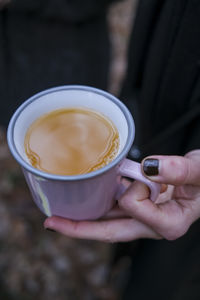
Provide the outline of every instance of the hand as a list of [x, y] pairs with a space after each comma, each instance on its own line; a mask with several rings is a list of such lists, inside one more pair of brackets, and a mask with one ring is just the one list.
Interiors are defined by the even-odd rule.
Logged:
[[118, 202], [118, 206], [111, 211], [105, 218], [95, 221], [73, 221], [58, 217], [50, 217], [45, 220], [44, 227], [52, 229], [61, 233], [69, 237], [99, 240], [107, 242], [121, 242], [130, 241], [141, 238], [145, 238], [174, 240], [185, 234], [192, 223], [196, 221], [200, 216], [200, 150], [195, 150], [185, 155], [185, 157], [177, 156], [152, 156], [145, 159], [142, 163], [143, 169], [150, 180], [168, 185], [166, 189], [159, 196], [157, 204], [153, 203], [149, 198], [149, 190], [144, 184], [137, 182], [130, 184], [126, 191]]

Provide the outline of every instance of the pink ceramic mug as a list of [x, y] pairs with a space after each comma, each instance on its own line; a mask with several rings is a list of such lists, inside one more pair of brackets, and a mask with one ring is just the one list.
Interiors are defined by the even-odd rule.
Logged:
[[[151, 200], [155, 201], [160, 191], [160, 185], [152, 182], [145, 178], [141, 172], [141, 165], [126, 158], [134, 139], [135, 131], [134, 121], [130, 113], [124, 104], [114, 96], [104, 91], [95, 88], [84, 86], [70, 85], [72, 86], [63, 86], [49, 89], [35, 95], [23, 103], [14, 114], [10, 121], [7, 134], [8, 144], [11, 152], [17, 161], [21, 166], [34, 200], [36, 204], [45, 215], [49, 216], [56, 215], [76, 220], [95, 219], [102, 217], [111, 209], [116, 200], [116, 195], [122, 192], [119, 178], [122, 176], [130, 177], [143, 182], [148, 185], [151, 191]], [[72, 176], [61, 176], [43, 172], [31, 166], [26, 156], [24, 148], [24, 138], [28, 128], [34, 120], [44, 114], [54, 110], [69, 107], [82, 107], [92, 109], [101, 113], [109, 118], [114, 123], [117, 128], [119, 133], [120, 143], [118, 154], [114, 160], [104, 167], [96, 171], [85, 174]]]

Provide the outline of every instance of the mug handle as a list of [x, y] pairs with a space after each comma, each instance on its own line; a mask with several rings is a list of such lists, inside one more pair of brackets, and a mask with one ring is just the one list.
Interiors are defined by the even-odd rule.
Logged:
[[[131, 160], [125, 158], [120, 165], [119, 168], [118, 173], [119, 171], [119, 175], [132, 178], [136, 180], [140, 181], [144, 183], [149, 187], [150, 191], [150, 199], [154, 202], [156, 202], [156, 200], [160, 192], [161, 188], [161, 184], [153, 182], [148, 179], [142, 174], [141, 169], [141, 164]], [[126, 189], [124, 186], [122, 188], [122, 183], [119, 188], [120, 189], [117, 194], [119, 195], [123, 194]]]

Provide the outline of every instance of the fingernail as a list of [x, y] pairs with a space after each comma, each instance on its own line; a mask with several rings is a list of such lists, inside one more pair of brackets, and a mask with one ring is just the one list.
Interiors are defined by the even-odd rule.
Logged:
[[53, 232], [57, 232], [54, 230], [49, 228], [45, 228], [45, 230]]
[[143, 165], [143, 169], [144, 173], [148, 176], [155, 176], [159, 174], [159, 160], [157, 159], [150, 159], [148, 158], [144, 160]]

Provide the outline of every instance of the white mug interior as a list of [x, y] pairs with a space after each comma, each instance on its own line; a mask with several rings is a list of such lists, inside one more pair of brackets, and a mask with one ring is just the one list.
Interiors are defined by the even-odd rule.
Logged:
[[[119, 134], [120, 143], [117, 157], [123, 150], [129, 137], [129, 129], [128, 123], [122, 108], [119, 100], [107, 93], [101, 92], [97, 89], [93, 88], [81, 88], [81, 86], [68, 86], [68, 88], [54, 88], [40, 93], [34, 96], [25, 102], [18, 113], [15, 123], [13, 134], [13, 139], [16, 149], [23, 160], [30, 164], [30, 163], [25, 153], [24, 145], [24, 141], [27, 130], [34, 121], [41, 116], [47, 113], [58, 109], [74, 107], [80, 107], [96, 111], [108, 118], [115, 124]], [[132, 130], [135, 131], [133, 122], [133, 126]], [[131, 135], [135, 135], [133, 131]]]

